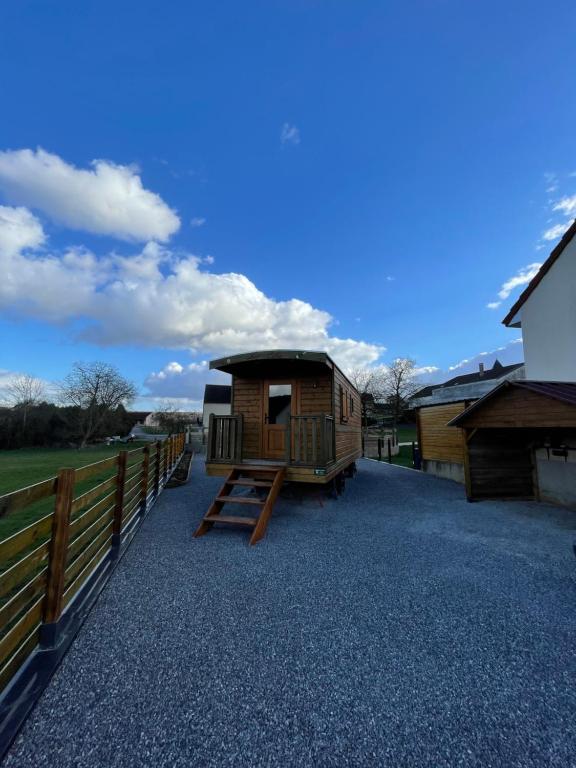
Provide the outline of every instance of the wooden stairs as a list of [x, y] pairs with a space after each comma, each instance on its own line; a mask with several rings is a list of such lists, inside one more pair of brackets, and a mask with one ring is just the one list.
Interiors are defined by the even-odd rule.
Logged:
[[[264, 536], [273, 507], [285, 478], [286, 472], [286, 467], [249, 465], [251, 466], [234, 466], [194, 534], [195, 538], [202, 536], [210, 530], [215, 523], [219, 523], [247, 527], [253, 529], [250, 541], [251, 545], [255, 544]], [[250, 517], [238, 515], [223, 515], [222, 511], [225, 504], [234, 504], [252, 506], [259, 509], [259, 514], [255, 517]], [[232, 494], [235, 487], [246, 488], [267, 488], [268, 492], [265, 498], [258, 498]]]

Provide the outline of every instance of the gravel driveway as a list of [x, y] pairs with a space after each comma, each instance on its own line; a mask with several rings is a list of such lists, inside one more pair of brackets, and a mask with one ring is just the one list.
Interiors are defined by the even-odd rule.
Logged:
[[265, 540], [250, 549], [246, 531], [215, 530], [197, 541], [190, 537], [221, 481], [204, 477], [202, 462], [196, 461], [190, 485], [165, 492], [133, 543], [6, 760], [6, 767], [227, 766], [507, 766], [576, 766], [576, 561], [572, 553], [576, 513], [530, 502], [466, 504], [461, 485], [365, 459], [338, 501], [294, 491], [278, 503]]

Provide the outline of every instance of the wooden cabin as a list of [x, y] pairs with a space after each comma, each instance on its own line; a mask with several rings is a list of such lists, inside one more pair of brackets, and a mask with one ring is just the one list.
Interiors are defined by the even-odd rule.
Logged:
[[232, 375], [231, 416], [210, 416], [207, 445], [206, 470], [209, 475], [226, 475], [232, 466], [271, 465], [286, 467], [285, 480], [294, 482], [327, 483], [351, 466], [361, 455], [361, 405], [359, 392], [325, 352], [279, 350], [241, 354], [211, 361], [210, 367]]
[[466, 446], [462, 430], [448, 426], [448, 422], [455, 418], [473, 403], [499, 385], [502, 381], [513, 380], [523, 377], [523, 365], [520, 363], [504, 366], [497, 359], [491, 369], [486, 369], [481, 363], [477, 372], [457, 376], [441, 384], [431, 385], [417, 392], [411, 399], [412, 406], [416, 408], [418, 440], [423, 471], [442, 477], [464, 483], [466, 478], [464, 470]]
[[576, 383], [519, 380], [505, 382], [451, 420], [448, 427], [464, 434], [464, 461], [467, 498], [472, 501], [487, 499], [536, 499], [576, 507]]

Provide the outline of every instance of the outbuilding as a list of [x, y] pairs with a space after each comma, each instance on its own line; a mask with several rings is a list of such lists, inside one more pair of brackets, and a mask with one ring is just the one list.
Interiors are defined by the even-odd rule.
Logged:
[[576, 383], [519, 380], [504, 382], [450, 421], [448, 426], [456, 431], [463, 430], [464, 440], [464, 468], [467, 498], [471, 501], [509, 498], [542, 500], [576, 507]]

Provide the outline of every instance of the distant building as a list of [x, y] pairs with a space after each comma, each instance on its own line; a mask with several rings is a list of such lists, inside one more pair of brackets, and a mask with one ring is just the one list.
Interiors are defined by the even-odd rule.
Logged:
[[485, 369], [484, 364], [480, 362], [478, 371], [468, 374], [459, 375], [441, 384], [435, 384], [427, 386], [415, 393], [410, 399], [411, 407], [419, 407], [461, 400], [476, 400], [495, 388], [503, 379], [512, 378], [524, 378], [524, 363], [519, 363], [503, 366], [497, 359], [491, 369]]
[[231, 399], [232, 389], [231, 385], [221, 385], [207, 384], [205, 387], [203, 408], [202, 421], [204, 429], [208, 429], [210, 413], [219, 416], [231, 415]]
[[448, 422], [463, 412], [470, 405], [494, 389], [504, 381], [522, 379], [524, 375], [524, 365], [520, 363], [504, 366], [496, 359], [493, 368], [486, 370], [481, 363], [477, 372], [457, 376], [442, 384], [430, 385], [417, 392], [410, 400], [411, 406], [417, 409], [417, 418], [418, 440], [423, 470], [432, 474], [465, 483], [465, 444], [462, 432], [448, 426]]

